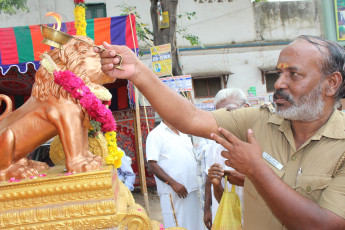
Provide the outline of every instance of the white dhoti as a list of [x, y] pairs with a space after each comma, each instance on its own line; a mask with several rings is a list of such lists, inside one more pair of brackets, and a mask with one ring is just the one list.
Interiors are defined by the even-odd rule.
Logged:
[[[179, 227], [183, 227], [189, 230], [200, 230], [204, 229], [203, 214], [197, 190], [196, 190], [189, 193], [185, 199], [181, 198], [180, 199], [176, 193], [171, 194], [172, 199], [176, 217], [177, 221]], [[176, 225], [170, 199], [170, 194], [160, 194], [160, 200], [165, 228], [171, 227], [175, 227]]]

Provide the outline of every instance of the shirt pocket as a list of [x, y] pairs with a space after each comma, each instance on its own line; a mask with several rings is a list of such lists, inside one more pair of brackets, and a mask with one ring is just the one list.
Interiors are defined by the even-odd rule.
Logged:
[[296, 179], [296, 185], [295, 190], [303, 196], [309, 199], [317, 202], [319, 199], [323, 190], [328, 186], [332, 179], [331, 175], [325, 174], [315, 174], [301, 173]]
[[[257, 204], [262, 206], [265, 205], [266, 205], [266, 203], [259, 193], [257, 191], [255, 187], [250, 180], [246, 179], [245, 180], [245, 192], [247, 192], [249, 196], [250, 195], [252, 199], [256, 200]], [[279, 170], [275, 167], [265, 160], [265, 161], [269, 168], [271, 168], [274, 173], [280, 178], [282, 178], [285, 173], [285, 169], [284, 167], [280, 170]]]

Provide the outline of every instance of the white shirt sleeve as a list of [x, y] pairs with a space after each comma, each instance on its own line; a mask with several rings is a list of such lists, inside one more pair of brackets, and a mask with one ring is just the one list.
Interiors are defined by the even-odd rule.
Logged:
[[216, 150], [216, 154], [214, 158], [215, 163], [216, 163], [220, 164], [223, 168], [225, 170], [232, 170], [234, 169], [230, 167], [226, 165], [225, 166], [225, 162], [227, 159], [222, 156], [221, 157], [221, 152], [223, 151], [227, 151], [227, 149], [226, 149], [221, 145], [219, 145]]
[[147, 161], [151, 160], [156, 161], [158, 161], [162, 148], [163, 140], [157, 132], [151, 131], [153, 132], [150, 132], [146, 140], [146, 155]]
[[206, 163], [205, 172], [207, 176], [208, 172], [208, 171], [211, 165], [213, 165], [214, 161], [214, 143], [211, 143], [207, 145], [207, 148], [205, 148]]

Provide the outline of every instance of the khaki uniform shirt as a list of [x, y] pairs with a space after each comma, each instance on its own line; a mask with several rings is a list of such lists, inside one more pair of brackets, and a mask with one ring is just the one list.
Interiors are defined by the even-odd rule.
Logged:
[[[345, 151], [345, 113], [335, 110], [325, 125], [320, 128], [316, 134], [312, 137], [298, 149], [295, 148], [295, 144], [291, 128], [290, 121], [281, 118], [274, 114], [274, 107], [265, 105], [260, 108], [247, 108], [228, 112], [224, 109], [214, 111], [213, 114], [219, 126], [224, 128], [231, 132], [243, 141], [247, 141], [247, 129], [252, 128], [256, 139], [261, 147], [262, 151], [266, 152], [283, 165], [283, 169], [279, 170], [266, 160], [267, 165], [287, 184], [304, 197], [314, 201], [319, 205], [344, 218], [345, 218], [345, 166], [338, 170], [336, 176], [332, 178], [333, 172], [340, 158]], [[244, 229], [251, 230], [269, 230], [286, 229], [273, 214], [254, 186], [249, 179], [246, 179], [244, 185]]]

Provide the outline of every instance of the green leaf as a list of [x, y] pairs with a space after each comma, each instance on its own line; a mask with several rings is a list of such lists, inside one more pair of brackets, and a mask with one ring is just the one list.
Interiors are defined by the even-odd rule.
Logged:
[[[136, 20], [136, 28], [138, 40], [145, 43], [148, 46], [145, 48], [151, 47], [152, 45], [151, 41], [153, 41], [153, 29], [151, 28], [146, 24], [140, 22], [140, 20]], [[198, 36], [192, 35], [186, 33], [187, 29], [186, 27], [182, 27], [178, 25], [176, 27], [176, 33], [182, 36], [182, 38], [186, 39], [192, 46], [197, 45], [204, 47], [204, 46], [200, 41]], [[139, 14], [137, 13], [136, 8], [125, 3], [126, 4], [121, 4], [116, 6], [121, 9], [125, 16], [126, 15], [130, 13], [134, 14], [137, 19], [141, 18]], [[185, 12], [181, 14], [175, 16], [180, 19], [185, 16], [188, 20], [192, 20], [192, 18], [196, 18], [196, 12], [194, 11], [192, 12]], [[142, 51], [139, 50], [139, 55], [141, 56], [143, 55]]]
[[1, 0], [0, 3], [0, 15], [3, 11], [3, 13], [11, 15], [16, 13], [16, 10], [20, 10], [29, 12], [29, 9], [27, 5], [27, 0], [14, 0], [16, 1], [10, 0]]

